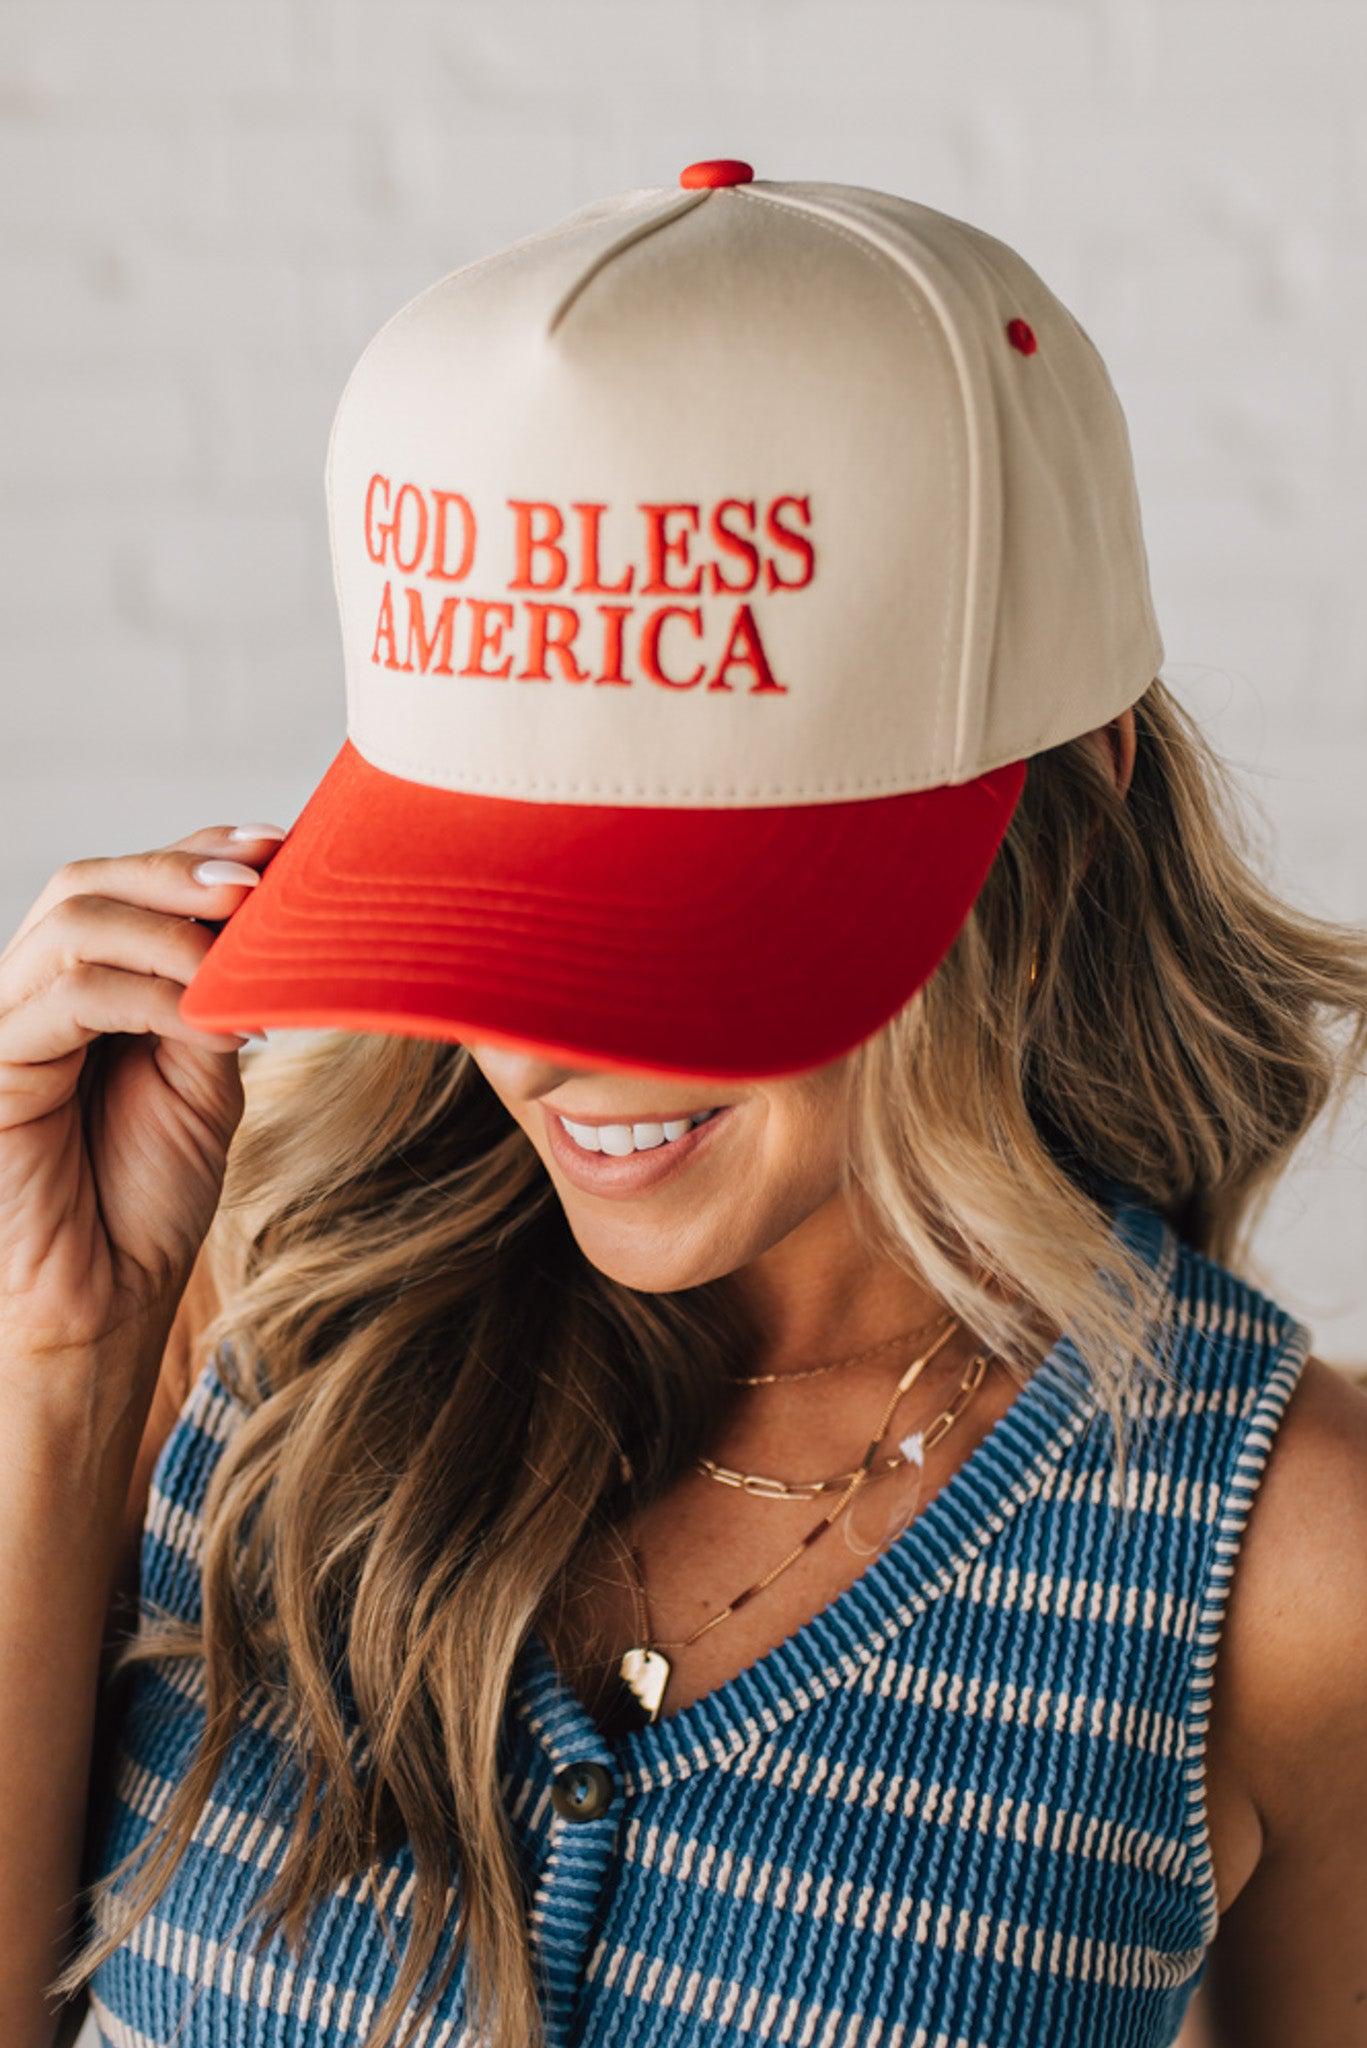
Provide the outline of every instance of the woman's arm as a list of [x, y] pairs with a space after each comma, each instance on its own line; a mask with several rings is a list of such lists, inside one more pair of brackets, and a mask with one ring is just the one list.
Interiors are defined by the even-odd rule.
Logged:
[[[220, 1304], [205, 1248], [201, 1248], [172, 1324], [121, 1515], [100, 1659], [102, 1673], [115, 1644], [137, 1622], [139, 1557], [151, 1475], [203, 1361], [200, 1332]], [[87, 1806], [87, 1827], [113, 1766], [117, 1730], [107, 1693], [102, 1689], [96, 1705]], [[51, 2048], [100, 2048], [101, 2037], [90, 2009], [88, 1992], [82, 1988], [59, 2013]], [[83, 1850], [82, 1865], [88, 1863], [88, 1840]]]
[[1314, 1358], [1307, 1360], [1281, 1422], [1251, 1510], [1231, 1585], [1211, 1704], [1228, 1754], [1260, 1819], [1264, 1846], [1254, 1872], [1223, 1914], [1204, 1985], [1214, 2048], [1367, 2048], [1367, 1391], [1346, 1373]]

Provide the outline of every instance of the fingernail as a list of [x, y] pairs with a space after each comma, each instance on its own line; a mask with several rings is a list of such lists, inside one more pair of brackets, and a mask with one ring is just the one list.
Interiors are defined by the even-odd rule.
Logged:
[[268, 823], [237, 825], [230, 829], [226, 836], [233, 840], [240, 841], [271, 839], [280, 840], [286, 836], [288, 828]]
[[206, 859], [197, 863], [190, 871], [196, 880], [206, 885], [239, 884], [255, 885], [260, 879], [259, 873], [248, 865], [229, 860], [217, 859]]

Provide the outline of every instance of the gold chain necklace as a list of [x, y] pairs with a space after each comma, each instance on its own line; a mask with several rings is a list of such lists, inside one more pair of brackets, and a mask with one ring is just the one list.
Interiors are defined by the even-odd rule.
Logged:
[[[809, 1379], [849, 1366], [921, 1337], [931, 1325], [927, 1324], [892, 1336], [846, 1356], [813, 1367], [771, 1374], [747, 1375], [728, 1375], [729, 1383], [738, 1386], [754, 1386]], [[783, 1483], [774, 1481], [767, 1489], [757, 1484], [749, 1490], [765, 1497], [808, 1497], [811, 1493], [824, 1491], [844, 1482], [849, 1475], [843, 1473], [830, 1480], [811, 1485], [795, 1483], [795, 1489], [788, 1492], [773, 1491]], [[700, 1457], [695, 1463], [695, 1468], [735, 1486], [758, 1476], [733, 1473]], [[628, 1485], [634, 1476], [632, 1464], [625, 1452], [619, 1452], [619, 1465], [622, 1482]], [[887, 1465], [876, 1470], [891, 1470], [893, 1466]]]
[[909, 1331], [902, 1332], [838, 1359], [812, 1367], [776, 1373], [752, 1375], [730, 1375], [732, 1384], [746, 1386], [785, 1383], [816, 1377], [867, 1359], [907, 1342], [920, 1339], [932, 1324], [923, 1324]]
[[[688, 1646], [736, 1613], [742, 1606], [791, 1566], [836, 1520], [870, 1478], [875, 1454], [897, 1405], [926, 1364], [928, 1354], [923, 1354], [905, 1370], [883, 1413], [881, 1421], [840, 1500], [807, 1533], [786, 1557], [683, 1639], [652, 1641], [644, 1573], [636, 1546], [628, 1539], [623, 1539], [632, 1565], [639, 1640], [625, 1651], [619, 1661], [619, 1676], [644, 1710], [648, 1722], [657, 1722], [672, 1668], [664, 1651]], [[965, 1369], [956, 1398], [935, 1424], [939, 1441], [967, 1407], [983, 1379], [993, 1354], [977, 1352]]]
[[[710, 1478], [758, 1498], [785, 1499], [812, 1498], [842, 1487], [855, 1477], [855, 1472], [847, 1472], [812, 1481], [787, 1481], [767, 1475], [748, 1473], [723, 1466], [701, 1454], [695, 1461], [695, 1468]], [[958, 1327], [958, 1317], [950, 1315], [933, 1344], [907, 1370], [901, 1391], [906, 1391]], [[871, 1477], [893, 1471], [906, 1462], [905, 1456], [894, 1454], [880, 1464], [871, 1467]]]

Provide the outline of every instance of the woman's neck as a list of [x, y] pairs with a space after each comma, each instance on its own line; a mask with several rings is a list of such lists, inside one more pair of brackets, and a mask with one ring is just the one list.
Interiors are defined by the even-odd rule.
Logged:
[[754, 1359], [742, 1369], [750, 1374], [785, 1373], [846, 1356], [904, 1332], [932, 1328], [948, 1313], [945, 1303], [911, 1272], [876, 1254], [856, 1232], [846, 1200], [838, 1195], [807, 1217], [803, 1223], [732, 1277], [761, 1337]]

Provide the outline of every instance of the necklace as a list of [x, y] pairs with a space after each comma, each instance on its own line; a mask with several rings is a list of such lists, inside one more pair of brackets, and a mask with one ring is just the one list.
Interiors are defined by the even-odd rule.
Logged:
[[777, 1373], [750, 1375], [731, 1375], [732, 1384], [752, 1386], [802, 1380], [826, 1374], [877, 1355], [910, 1340], [919, 1340], [931, 1325], [924, 1324], [909, 1331], [900, 1333], [833, 1361], [811, 1367]]
[[[787, 1481], [767, 1475], [748, 1473], [723, 1466], [703, 1455], [695, 1459], [695, 1468], [710, 1478], [759, 1498], [811, 1498], [844, 1486], [855, 1478], [854, 1471], [810, 1481]], [[899, 1394], [908, 1390], [923, 1369], [945, 1344], [958, 1326], [958, 1318], [950, 1315], [933, 1344], [912, 1363], [899, 1383]], [[907, 1461], [904, 1454], [895, 1454], [871, 1468], [870, 1476], [879, 1476], [897, 1469]], [[939, 1438], [927, 1438], [925, 1449]]]
[[[770, 1374], [748, 1375], [728, 1374], [729, 1382], [737, 1387], [785, 1383], [820, 1376], [875, 1356], [924, 1334], [929, 1325], [923, 1325], [915, 1329], [900, 1333], [833, 1361], [808, 1368]], [[785, 1490], [781, 1481], [760, 1481], [759, 1476], [734, 1473], [700, 1456], [694, 1468], [731, 1485], [743, 1484], [751, 1478], [756, 1482], [749, 1490], [764, 1497], [785, 1498], [808, 1497], [843, 1483], [849, 1475], [838, 1475], [833, 1480], [814, 1483], [797, 1483]], [[618, 1456], [622, 1483], [629, 1483], [634, 1476], [632, 1463], [623, 1450]], [[892, 1470], [893, 1466], [889, 1464], [876, 1470]], [[951, 1315], [950, 1326], [959, 1319]]]
[[[787, 1556], [683, 1639], [652, 1641], [644, 1573], [636, 1546], [626, 1539], [633, 1575], [639, 1640], [623, 1653], [618, 1666], [619, 1676], [641, 1705], [649, 1722], [657, 1722], [672, 1668], [665, 1651], [688, 1646], [731, 1616], [793, 1564], [836, 1520], [871, 1477], [874, 1456], [897, 1404], [927, 1362], [925, 1354], [907, 1367], [887, 1404], [881, 1422], [839, 1501], [815, 1524]], [[993, 1355], [987, 1351], [976, 1353], [965, 1370], [956, 1399], [937, 1421], [940, 1440], [967, 1407], [983, 1378]]]

